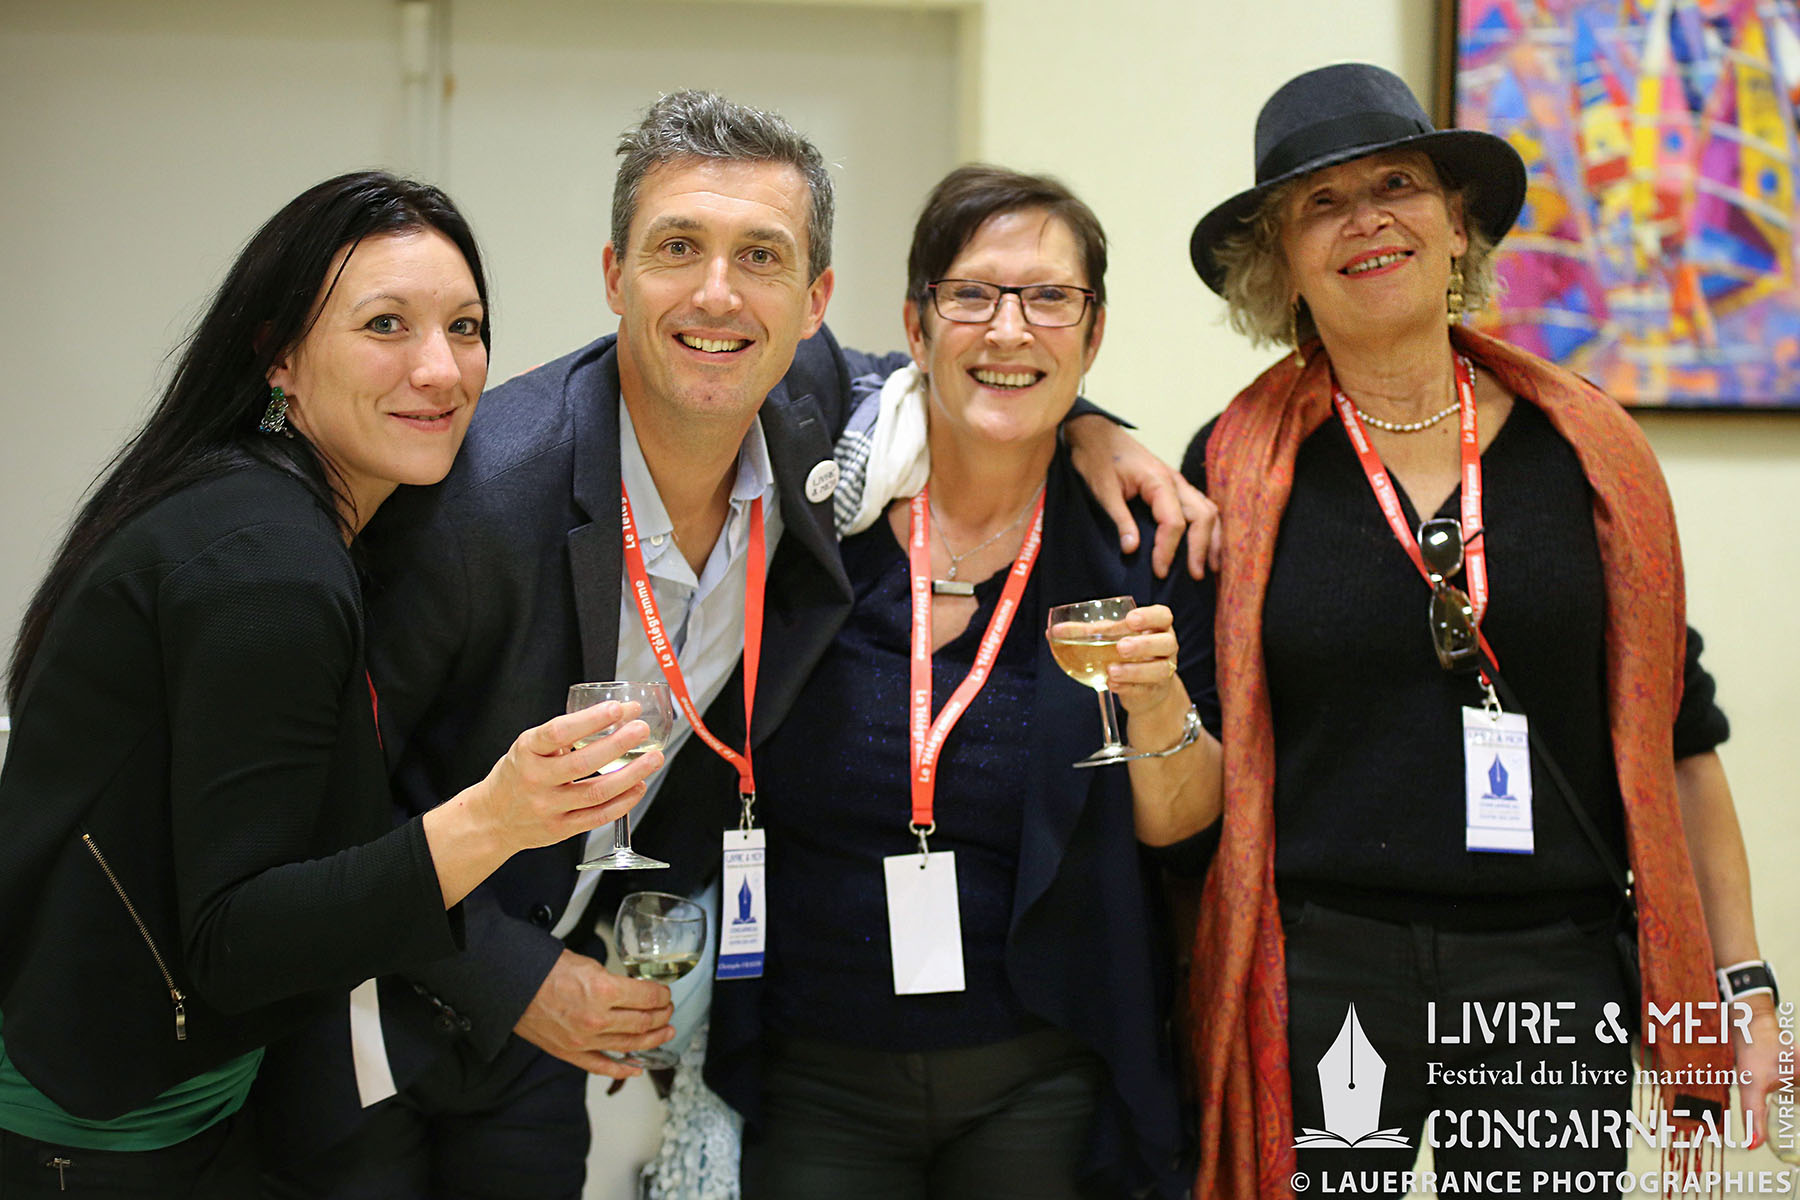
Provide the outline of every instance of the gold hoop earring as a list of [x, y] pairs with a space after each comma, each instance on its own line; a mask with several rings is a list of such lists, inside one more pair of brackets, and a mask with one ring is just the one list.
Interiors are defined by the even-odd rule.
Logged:
[[1298, 299], [1290, 306], [1288, 338], [1293, 348], [1293, 355], [1297, 369], [1304, 368], [1306, 360], [1301, 349], [1300, 338], [1298, 331]]
[[1461, 323], [1465, 312], [1466, 302], [1463, 291], [1464, 279], [1459, 260], [1454, 256], [1451, 261], [1451, 267], [1446, 299], [1448, 323], [1453, 326]]

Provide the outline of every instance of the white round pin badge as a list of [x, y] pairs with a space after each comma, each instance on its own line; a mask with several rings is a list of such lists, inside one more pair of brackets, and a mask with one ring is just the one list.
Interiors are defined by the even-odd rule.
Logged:
[[824, 501], [832, 496], [839, 481], [840, 473], [837, 463], [832, 459], [826, 459], [817, 463], [810, 471], [805, 484], [805, 495], [810, 502], [817, 503]]

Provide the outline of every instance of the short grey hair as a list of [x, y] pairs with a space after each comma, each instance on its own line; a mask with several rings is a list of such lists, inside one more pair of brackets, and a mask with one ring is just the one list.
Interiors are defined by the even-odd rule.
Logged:
[[[1302, 343], [1318, 334], [1303, 299], [1291, 325], [1289, 296], [1294, 290], [1280, 242], [1288, 201], [1307, 176], [1272, 189], [1237, 231], [1220, 241], [1214, 255], [1225, 271], [1221, 292], [1227, 302], [1230, 325], [1258, 346], [1290, 346], [1290, 333], [1296, 331]], [[1472, 315], [1497, 296], [1500, 291], [1493, 254], [1495, 244], [1484, 231], [1464, 217], [1469, 246], [1458, 261], [1463, 275], [1464, 312]], [[1460, 198], [1464, 214], [1471, 212], [1472, 186], [1446, 187], [1446, 199]]]
[[639, 124], [620, 135], [616, 150], [622, 160], [614, 184], [611, 238], [616, 250], [625, 249], [642, 182], [649, 173], [664, 164], [707, 159], [776, 163], [792, 166], [801, 174], [810, 192], [808, 239], [810, 279], [817, 279], [830, 264], [834, 205], [833, 183], [822, 156], [813, 143], [779, 115], [735, 103], [711, 92], [687, 89], [664, 96], [649, 107]]

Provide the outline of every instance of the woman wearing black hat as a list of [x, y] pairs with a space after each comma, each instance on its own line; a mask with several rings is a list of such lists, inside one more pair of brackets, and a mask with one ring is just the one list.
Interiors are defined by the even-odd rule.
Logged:
[[[1725, 1046], [1651, 1030], [1649, 1119], [1720, 1112], [1733, 1063], [1754, 1073], [1743, 1100], [1759, 1112], [1774, 1066], [1773, 978], [1757, 952], [1743, 845], [1715, 748], [1727, 731], [1684, 621], [1681, 570], [1670, 497], [1643, 437], [1618, 405], [1572, 374], [1457, 323], [1492, 290], [1491, 251], [1520, 211], [1525, 169], [1507, 142], [1482, 132], [1436, 130], [1400, 79], [1376, 67], [1346, 63], [1296, 77], [1265, 104], [1256, 131], [1257, 185], [1209, 212], [1192, 236], [1193, 263], [1252, 340], [1294, 347], [1194, 439], [1184, 469], [1219, 504], [1226, 536], [1216, 632], [1226, 783], [1220, 848], [1202, 906], [1194, 999], [1203, 1145], [1198, 1196], [1288, 1196], [1293, 1174], [1408, 1167], [1423, 1141], [1441, 1171], [1622, 1170], [1632, 1077], [1627, 1034], [1649, 1004], [1659, 1015], [1718, 998], [1714, 969], [1748, 1006]], [[1482, 1175], [1476, 1190], [1531, 1191], [1530, 1178]]]

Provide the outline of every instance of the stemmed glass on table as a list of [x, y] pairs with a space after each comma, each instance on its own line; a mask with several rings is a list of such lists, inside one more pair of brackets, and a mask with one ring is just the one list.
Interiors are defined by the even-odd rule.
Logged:
[[[637, 892], [624, 896], [614, 924], [614, 938], [625, 975], [671, 985], [699, 965], [706, 948], [706, 911], [699, 904], [684, 898], [661, 892]], [[641, 1051], [611, 1054], [615, 1058], [641, 1067], [675, 1067], [677, 1056], [659, 1047]]]
[[1114, 698], [1108, 686], [1108, 666], [1121, 660], [1117, 644], [1132, 633], [1124, 619], [1137, 605], [1129, 595], [1054, 606], [1049, 611], [1046, 633], [1053, 659], [1068, 676], [1096, 690], [1102, 715], [1104, 743], [1098, 751], [1072, 764], [1079, 769], [1143, 758], [1146, 753], [1124, 744], [1119, 738]]
[[[666, 682], [613, 681], [572, 685], [568, 693], [566, 711], [572, 713], [605, 701], [637, 704], [640, 710], [634, 719], [644, 721], [649, 731], [644, 740], [601, 769], [600, 774], [610, 773], [652, 750], [662, 750], [673, 729], [674, 707], [671, 690]], [[614, 846], [605, 853], [578, 864], [578, 870], [603, 869], [617, 870], [666, 868], [668, 864], [638, 853], [631, 848], [628, 813], [614, 821]], [[625, 722], [618, 722], [580, 740], [577, 748], [612, 734]]]

